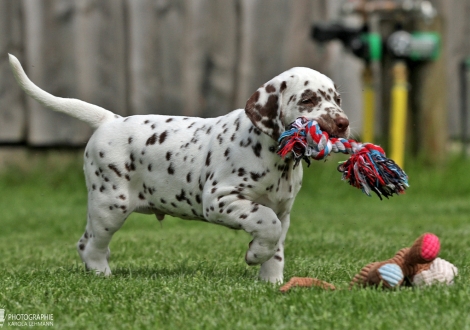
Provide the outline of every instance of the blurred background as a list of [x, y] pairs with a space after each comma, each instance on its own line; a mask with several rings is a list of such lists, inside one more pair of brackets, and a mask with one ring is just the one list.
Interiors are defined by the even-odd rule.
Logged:
[[430, 163], [440, 163], [453, 151], [464, 153], [468, 137], [467, 94], [467, 57], [470, 53], [470, 0], [345, 1], [341, 0], [20, 0], [0, 0], [0, 158], [9, 156], [1, 150], [16, 148], [84, 147], [91, 133], [90, 128], [77, 120], [45, 109], [27, 97], [18, 87], [8, 65], [8, 52], [18, 57], [30, 78], [43, 89], [57, 96], [78, 98], [101, 106], [121, 115], [148, 114], [165, 114], [210, 117], [222, 115], [244, 106], [246, 101], [258, 86], [285, 70], [295, 66], [306, 66], [320, 71], [333, 79], [342, 94], [344, 109], [349, 117], [355, 138], [382, 144], [400, 158], [400, 154], [422, 157]]

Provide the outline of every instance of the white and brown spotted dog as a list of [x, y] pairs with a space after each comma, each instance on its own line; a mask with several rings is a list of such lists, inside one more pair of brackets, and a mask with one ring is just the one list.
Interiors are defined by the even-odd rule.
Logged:
[[235, 229], [243, 229], [254, 237], [244, 258], [248, 265], [261, 265], [260, 278], [272, 282], [283, 282], [284, 243], [289, 226], [291, 209], [302, 182], [302, 166], [294, 168], [292, 159], [282, 159], [276, 152], [278, 138], [288, 124], [301, 116], [319, 121], [321, 128], [334, 136], [349, 137], [349, 121], [340, 106], [340, 97], [332, 81], [323, 74], [308, 68], [295, 67], [277, 76], [259, 88], [247, 101], [245, 109], [236, 110], [224, 116], [206, 119], [187, 117], [152, 115], [139, 115], [122, 117], [100, 107], [78, 100], [55, 97], [42, 90], [31, 82], [14, 56], [10, 55], [10, 63], [19, 85], [32, 97], [46, 107], [70, 115], [87, 123], [95, 129], [87, 145], [84, 158], [84, 168], [88, 193], [88, 218], [85, 232], [77, 244], [78, 252], [87, 267], [105, 275], [111, 274], [108, 262], [110, 239], [132, 212], [153, 214], [161, 221], [165, 214], [186, 219], [194, 219], [222, 225]]

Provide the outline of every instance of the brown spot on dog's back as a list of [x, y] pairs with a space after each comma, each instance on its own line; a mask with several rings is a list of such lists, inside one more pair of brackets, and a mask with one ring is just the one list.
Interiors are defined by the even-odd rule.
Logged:
[[210, 165], [211, 161], [211, 151], [209, 151], [207, 155], [205, 165], [208, 166]]
[[275, 92], [276, 90], [276, 88], [271, 84], [267, 85], [265, 88], [266, 92], [271, 93]]
[[264, 175], [254, 172], [250, 172], [250, 176], [253, 181], [257, 181]]
[[261, 155], [262, 146], [260, 142], [259, 142], [254, 146], [252, 147], [254, 152], [257, 157], [260, 157]]
[[157, 140], [157, 136], [155, 132], [152, 136], [150, 136], [146, 142], [147, 147], [149, 145], [153, 145], [155, 144]]
[[165, 131], [160, 135], [159, 139], [159, 143], [162, 144], [165, 140], [167, 136], [167, 131]]
[[314, 94], [316, 94], [310, 89], [306, 89], [301, 95], [301, 101], [309, 98]]
[[136, 167], [135, 169], [135, 164], [133, 163], [127, 163], [126, 161], [125, 166], [126, 170], [130, 172], [131, 171], [135, 171]]

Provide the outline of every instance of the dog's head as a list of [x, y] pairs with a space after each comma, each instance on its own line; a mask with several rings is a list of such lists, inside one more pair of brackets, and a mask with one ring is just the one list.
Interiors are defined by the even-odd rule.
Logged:
[[298, 117], [305, 117], [310, 120], [316, 120], [322, 130], [328, 132], [329, 136], [348, 138], [350, 132], [348, 119], [341, 108], [341, 98], [332, 80], [317, 71], [302, 67], [296, 67], [282, 73], [260, 87], [249, 99], [246, 104], [245, 112], [255, 126], [264, 133], [277, 140], [286, 127]]

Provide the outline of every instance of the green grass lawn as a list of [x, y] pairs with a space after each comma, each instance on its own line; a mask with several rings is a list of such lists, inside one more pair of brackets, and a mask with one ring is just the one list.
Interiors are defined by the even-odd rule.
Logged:
[[[41, 313], [54, 314], [53, 327], [59, 329], [129, 328], [182, 329], [470, 329], [470, 283], [469, 279], [470, 243], [470, 163], [456, 161], [439, 170], [413, 165], [406, 166], [411, 186], [405, 195], [382, 201], [375, 197], [369, 198], [340, 180], [340, 175], [336, 170], [336, 160], [345, 158], [337, 156], [324, 163], [316, 162], [305, 170], [304, 185], [294, 207], [287, 241], [285, 279], [295, 276], [316, 277], [332, 283], [342, 289], [332, 292], [315, 289], [296, 289], [286, 294], [279, 294], [278, 287], [257, 280], [258, 267], [248, 267], [243, 259], [250, 237], [246, 233], [208, 224], [167, 218], [161, 224], [152, 216], [132, 215], [111, 242], [113, 276], [109, 278], [98, 277], [85, 272], [74, 247], [85, 227], [86, 193], [80, 159], [64, 164], [42, 163], [27, 171], [11, 168], [0, 173], [0, 306], [8, 314]], [[455, 264], [460, 270], [454, 285], [386, 291], [373, 289], [347, 290], [350, 279], [367, 263], [389, 258], [399, 249], [410, 245], [422, 232], [432, 231], [441, 238], [441, 257]]]

